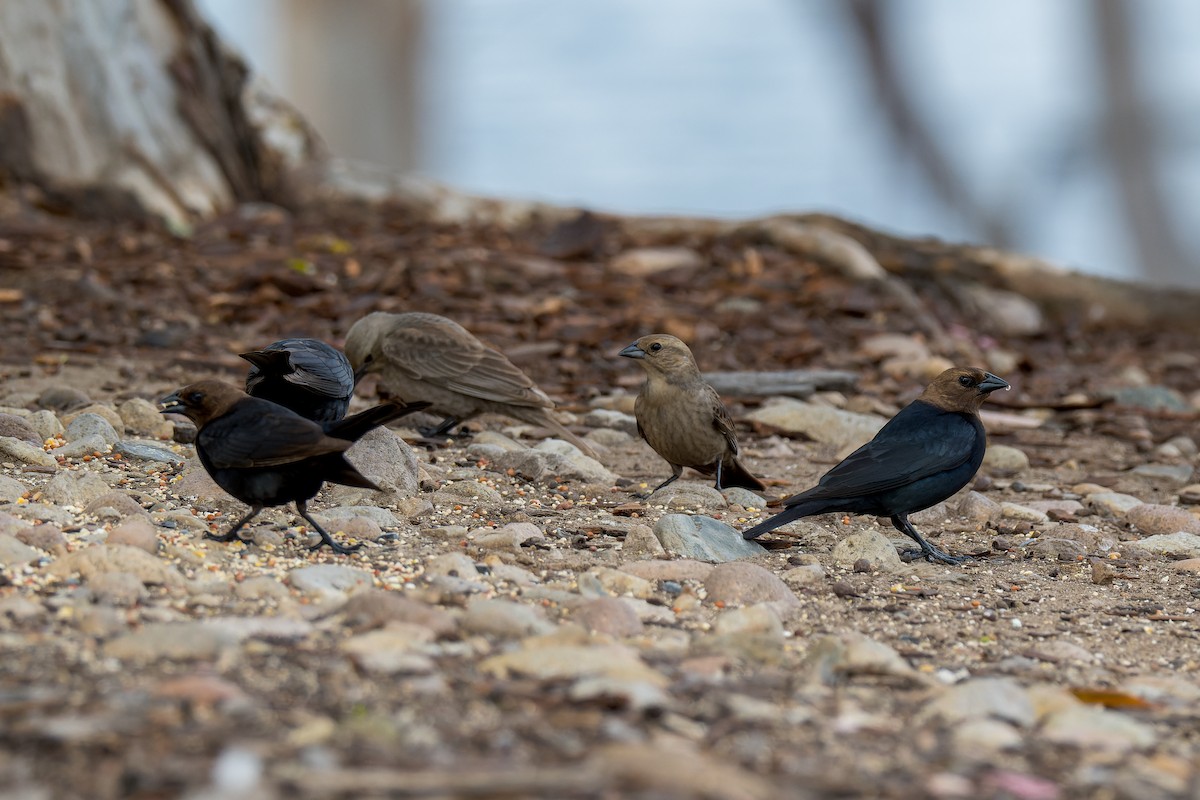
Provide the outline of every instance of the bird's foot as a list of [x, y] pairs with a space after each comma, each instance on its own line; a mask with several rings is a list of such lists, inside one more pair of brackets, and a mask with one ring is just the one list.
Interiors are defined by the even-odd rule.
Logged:
[[207, 531], [202, 538], [224, 543], [228, 543], [236, 540], [241, 541], [237, 534], [236, 530], [218, 535]]
[[354, 545], [344, 545], [339, 543], [327, 536], [323, 536], [321, 540], [308, 548], [311, 552], [317, 550], [324, 546], [327, 546], [336, 553], [344, 555], [351, 554], [359, 550], [363, 547], [363, 543], [359, 543]]
[[910, 548], [900, 551], [900, 558], [907, 563], [922, 558], [932, 563], [936, 562], [951, 565], [959, 565], [968, 560], [968, 556], [953, 556], [931, 545], [928, 549], [918, 548]]

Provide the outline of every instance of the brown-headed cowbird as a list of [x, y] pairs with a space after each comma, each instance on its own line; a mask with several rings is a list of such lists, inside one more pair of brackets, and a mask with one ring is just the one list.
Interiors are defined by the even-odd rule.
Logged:
[[307, 418], [323, 423], [336, 422], [346, 415], [354, 389], [354, 373], [348, 360], [342, 352], [319, 340], [300, 338], [289, 338], [272, 343], [263, 349], [239, 354], [252, 365], [246, 380], [246, 392], [252, 396], [278, 403]]
[[986, 449], [986, 434], [977, 412], [992, 391], [1010, 388], [1005, 380], [977, 368], [950, 368], [939, 375], [916, 400], [905, 407], [882, 428], [873, 439], [828, 471], [815, 487], [786, 499], [785, 510], [743, 532], [747, 540], [802, 517], [831, 512], [844, 512], [887, 516], [895, 528], [916, 541], [926, 559], [955, 565], [964, 559], [946, 554], [925, 540], [912, 526], [907, 516], [947, 499], [967, 484], [980, 468]]
[[637, 360], [647, 373], [647, 379], [635, 401], [635, 413], [639, 433], [652, 449], [670, 464], [673, 473], [653, 491], [669, 485], [681, 476], [684, 467], [690, 467], [705, 475], [715, 475], [716, 489], [736, 486], [758, 491], [766, 488], [738, 460], [739, 450], [733, 421], [716, 391], [705, 382], [687, 345], [677, 338], [666, 333], [643, 336], [621, 351], [619, 355]]
[[436, 429], [422, 432], [431, 437], [443, 436], [459, 424], [483, 413], [497, 413], [552, 430], [588, 455], [596, 456], [591, 447], [568, 430], [548, 413], [555, 403], [500, 352], [484, 344], [460, 325], [442, 316], [424, 312], [393, 313], [375, 312], [355, 322], [347, 336], [345, 350], [357, 378], [368, 372], [379, 372], [383, 389], [407, 401], [427, 401], [431, 411], [446, 417]]
[[400, 405], [385, 404], [324, 426], [271, 401], [250, 397], [232, 385], [214, 380], [204, 380], [185, 387], [162, 399], [162, 413], [181, 413], [197, 424], [196, 450], [203, 466], [218, 485], [235, 498], [251, 506], [251, 510], [223, 535], [206, 537], [225, 542], [232, 541], [242, 527], [266, 507], [294, 502], [299, 515], [316, 530], [322, 539], [313, 549], [327, 544], [337, 553], [349, 553], [359, 548], [340, 545], [307, 513], [306, 502], [316, 495], [325, 481], [378, 490], [377, 486], [342, 456], [358, 437], [382, 423], [424, 408], [425, 404]]

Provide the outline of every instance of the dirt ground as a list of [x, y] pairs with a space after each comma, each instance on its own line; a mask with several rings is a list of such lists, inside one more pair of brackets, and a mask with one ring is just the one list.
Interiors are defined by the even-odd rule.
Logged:
[[[938, 343], [895, 295], [745, 237], [678, 234], [669, 242], [640, 242], [613, 223], [515, 230], [430, 224], [399, 208], [343, 207], [294, 215], [276, 208], [247, 208], [180, 238], [156, 229], [15, 215], [0, 220], [1, 406], [35, 410], [46, 387], [71, 387], [114, 409], [131, 397], [153, 399], [202, 376], [241, 381], [245, 365], [235, 354], [292, 334], [340, 342], [352, 321], [373, 310], [428, 310], [452, 317], [509, 355], [572, 415], [618, 481], [536, 479], [493, 469], [468, 438], [436, 451], [417, 449], [422, 490], [387, 506], [401, 522], [352, 557], [305, 551], [292, 513], [268, 511], [253, 543], [220, 545], [199, 535], [228, 525], [243, 507], [215, 496], [193, 500], [176, 491], [182, 468], [100, 453], [39, 469], [4, 457], [2, 471], [29, 491], [0, 510], [29, 524], [44, 519], [64, 533], [67, 546], [0, 571], [0, 798], [35, 797], [1013, 797], [1200, 797], [1200, 574], [1195, 563], [1134, 546], [1154, 532], [1101, 501], [1106, 491], [1182, 510], [1200, 531], [1200, 487], [1138, 466], [1196, 467], [1200, 386], [1198, 337], [1173, 330], [1101, 330], [1076, 317], [1044, 317], [1035, 332], [1017, 333], [966, 304], [963, 285], [922, 280], [911, 286], [947, 337]], [[642, 443], [582, 422], [591, 407], [626, 409], [641, 372], [615, 353], [638, 336], [659, 330], [685, 338], [705, 370], [841, 369], [858, 374], [856, 387], [821, 401], [886, 417], [914, 397], [938, 359], [984, 365], [1014, 384], [991, 404], [990, 442], [1024, 452], [1028, 467], [983, 469], [972, 489], [1007, 509], [980, 520], [953, 503], [918, 526], [944, 550], [977, 556], [958, 568], [916, 562], [889, 569], [835, 562], [832, 548], [852, 530], [892, 531], [871, 519], [815, 518], [776, 538], [786, 545], [749, 559], [783, 580], [791, 596], [716, 601], [710, 568], [632, 548], [670, 510], [635, 496], [666, 475], [665, 465]], [[63, 469], [93, 473], [137, 502], [155, 524], [156, 556], [180, 582], [151, 581], [124, 601], [53, 565], [95, 545], [122, 522], [65, 504], [37, 516], [47, 484]], [[777, 498], [807, 487], [837, 460], [838, 447], [743, 421], [745, 459]], [[123, 656], [129, 635], [190, 623], [244, 619], [236, 639]], [[322, 563], [352, 566], [370, 576], [371, 600], [305, 591], [291, 571]], [[585, 623], [584, 603], [606, 594], [632, 598], [638, 624]], [[619, 256], [664, 243], [675, 249], [673, 268], [640, 271]], [[689, 509], [741, 528], [769, 511], [731, 504]], [[541, 533], [510, 547], [480, 543], [492, 529], [531, 524]], [[895, 334], [921, 353], [908, 359], [880, 351], [879, 333]], [[497, 623], [470, 609], [481, 597], [511, 600]], [[430, 608], [430, 619], [393, 609], [379, 595], [399, 595]], [[482, 484], [495, 493], [447, 501], [447, 484]], [[735, 418], [744, 419], [764, 398], [726, 395]], [[472, 425], [535, 444], [505, 419]], [[535, 647], [548, 648], [541, 666], [502, 666]], [[446, 568], [456, 553], [475, 563], [474, 574]], [[399, 661], [372, 662], [375, 647]], [[577, 664], [551, 666], [556, 651]], [[190, 446], [162, 441], [187, 459]]]

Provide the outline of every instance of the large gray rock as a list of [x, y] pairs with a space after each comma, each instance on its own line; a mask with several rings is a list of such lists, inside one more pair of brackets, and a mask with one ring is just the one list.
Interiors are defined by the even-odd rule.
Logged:
[[91, 501], [110, 492], [112, 487], [96, 473], [79, 470], [58, 472], [47, 484], [44, 490], [47, 500], [62, 506], [86, 507]]
[[859, 528], [836, 543], [831, 554], [834, 563], [841, 565], [852, 565], [861, 559], [867, 560], [876, 569], [886, 572], [902, 569], [904, 565], [891, 541], [876, 528]]
[[765, 550], [755, 542], [744, 540], [739, 531], [724, 523], [707, 516], [678, 514], [668, 514], [659, 519], [654, 528], [654, 534], [665, 549], [685, 558], [713, 562], [725, 562], [762, 554]]
[[151, 623], [138, 630], [119, 637], [107, 643], [104, 648], [104, 654], [108, 657], [137, 662], [148, 662], [166, 658], [176, 661], [193, 660], [215, 660], [224, 654], [236, 651], [239, 639], [235, 634], [218, 626], [208, 625], [201, 622], [188, 621], [171, 623]]
[[[385, 427], [379, 427], [369, 432], [356, 442], [346, 454], [347, 459], [363, 474], [379, 486], [387, 502], [401, 498], [410, 497], [417, 493], [419, 484], [419, 467], [411, 448], [395, 433]], [[339, 504], [355, 504], [378, 505], [378, 496], [374, 491], [339, 486], [331, 487], [330, 495]], [[357, 498], [355, 503], [348, 502], [353, 498]]]
[[1200, 519], [1183, 508], [1168, 505], [1147, 503], [1133, 507], [1125, 514], [1125, 521], [1134, 526], [1143, 534], [1153, 535], [1179, 532], [1200, 533]]
[[818, 404], [786, 399], [765, 406], [747, 415], [749, 420], [774, 427], [789, 433], [802, 435], [814, 441], [834, 445], [840, 450], [859, 446], [872, 439], [887, 420], [879, 416], [855, 413]]
[[114, 446], [114, 452], [119, 453], [124, 457], [133, 460], [147, 461], [171, 464], [181, 464], [186, 460], [181, 456], [163, 445], [133, 440], [124, 439], [117, 442]]
[[1138, 541], [1125, 543], [1126, 547], [1139, 549], [1144, 551], [1168, 556], [1174, 558], [1183, 559], [1200, 557], [1200, 535], [1188, 532], [1178, 532], [1170, 534], [1161, 534], [1148, 537]]
[[12, 437], [26, 442], [32, 445], [40, 447], [44, 440], [26, 420], [12, 414], [0, 413], [0, 437]]
[[729, 605], [749, 605], [766, 602], [779, 603], [785, 607], [798, 606], [799, 601], [795, 594], [777, 575], [761, 566], [745, 562], [733, 562], [716, 565], [703, 581], [710, 602], [719, 602]]
[[677, 481], [666, 487], [653, 492], [645, 501], [652, 505], [660, 505], [670, 509], [722, 509], [729, 505], [723, 494], [711, 485]]
[[64, 577], [77, 573], [86, 580], [97, 574], [109, 572], [127, 572], [136, 576], [145, 584], [172, 586], [181, 586], [184, 582], [182, 575], [172, 565], [140, 549], [126, 545], [110, 545], [104, 544], [83, 548], [56, 559], [46, 570], [51, 576]]
[[68, 441], [74, 441], [90, 435], [99, 435], [107, 445], [114, 445], [120, 438], [116, 429], [108, 420], [98, 414], [92, 413], [84, 413], [75, 417], [67, 426], [65, 436]]
[[140, 398], [131, 398], [118, 406], [117, 411], [128, 433], [138, 436], [145, 436], [153, 438], [170, 438], [173, 433], [173, 424], [161, 415], [157, 406], [146, 399]]
[[11, 567], [31, 563], [42, 557], [39, 551], [20, 541], [12, 535], [0, 533], [0, 567]]
[[374, 580], [371, 574], [363, 570], [339, 564], [319, 564], [292, 570], [288, 575], [287, 581], [295, 588], [306, 593], [322, 595], [342, 595], [356, 588], [372, 586]]
[[23, 464], [47, 467], [57, 467], [57, 461], [52, 455], [44, 451], [40, 446], [34, 445], [20, 439], [9, 436], [0, 436], [0, 460], [10, 460]]

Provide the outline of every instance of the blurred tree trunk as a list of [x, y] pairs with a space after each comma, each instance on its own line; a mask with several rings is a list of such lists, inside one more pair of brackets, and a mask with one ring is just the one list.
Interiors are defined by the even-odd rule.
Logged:
[[1101, 83], [1103, 140], [1114, 175], [1115, 192], [1134, 246], [1136, 263], [1144, 277], [1155, 283], [1196, 284], [1195, 266], [1188, 257], [1171, 219], [1160, 181], [1154, 114], [1138, 75], [1132, 4], [1126, 0], [1099, 0], [1089, 6], [1094, 19], [1095, 54]]
[[282, 45], [285, 74], [281, 90], [321, 132], [333, 152], [342, 157], [361, 160], [394, 170], [413, 171], [418, 165], [417, 91], [421, 56], [420, 42], [424, 15], [421, 0], [289, 0], [278, 7], [286, 33]]
[[961, 215], [966, 223], [975, 229], [983, 242], [998, 247], [1012, 246], [1014, 238], [1009, 221], [991, 210], [973, 193], [939, 142], [932, 128], [922, 116], [914, 99], [910, 74], [895, 47], [895, 33], [891, 22], [896, 6], [881, 0], [852, 0], [846, 5], [851, 33], [861, 47], [865, 66], [872, 86], [881, 104], [885, 121], [891, 126], [895, 139], [910, 152], [933, 191], [946, 207]]
[[107, 217], [151, 214], [182, 226], [241, 201], [289, 202], [293, 169], [318, 154], [316, 138], [292, 109], [250, 86], [248, 70], [199, 16], [190, 0], [116, 0], [52, 3], [41, 0], [3, 0], [0, 4], [0, 187], [55, 210]]

